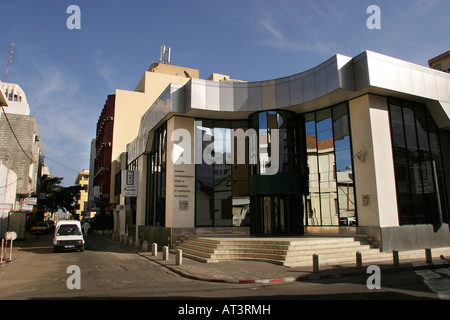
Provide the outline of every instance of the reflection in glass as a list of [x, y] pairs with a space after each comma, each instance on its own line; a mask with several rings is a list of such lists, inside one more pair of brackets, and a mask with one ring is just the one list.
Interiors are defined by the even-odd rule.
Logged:
[[337, 186], [338, 198], [337, 200], [339, 213], [340, 225], [356, 225], [355, 200], [353, 178], [352, 153], [351, 154], [349, 119], [346, 104], [340, 104], [340, 105], [333, 107], [333, 125], [335, 152], [335, 172]]
[[245, 164], [239, 164], [237, 160], [237, 152], [238, 144], [232, 142], [232, 129], [247, 129], [247, 121], [203, 120], [199, 121], [196, 130], [196, 135], [201, 135], [199, 140], [197, 136], [195, 141], [202, 141], [202, 153], [209, 160], [202, 156], [202, 163], [196, 165], [196, 208], [195, 219], [197, 227], [229, 226], [248, 226], [250, 222], [250, 203], [248, 177], [248, 139], [246, 139]]
[[439, 224], [444, 220], [448, 220], [448, 206], [446, 194], [446, 190], [439, 137], [439, 132], [433, 120], [424, 105], [390, 98], [389, 105], [396, 183], [399, 220], [401, 225], [414, 224]]
[[149, 156], [148, 167], [148, 188], [146, 225], [153, 226], [165, 226], [165, 194], [166, 168], [167, 136], [166, 122], [162, 126], [155, 130], [151, 152]]
[[305, 114], [305, 127], [309, 175], [309, 194], [305, 200], [305, 224], [311, 226], [356, 225], [356, 220], [354, 186], [350, 132], [347, 103]]
[[306, 140], [307, 148], [307, 160], [309, 171], [309, 194], [306, 199], [305, 204], [305, 210], [306, 212], [305, 217], [307, 220], [305, 224], [311, 226], [320, 225], [322, 224], [320, 204], [320, 197], [319, 178], [318, 163], [317, 142], [316, 133], [315, 112], [305, 115]]

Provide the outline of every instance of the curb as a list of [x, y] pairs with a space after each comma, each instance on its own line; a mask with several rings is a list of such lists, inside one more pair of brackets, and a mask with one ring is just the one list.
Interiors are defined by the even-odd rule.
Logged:
[[[193, 274], [183, 271], [176, 267], [167, 265], [146, 255], [143, 254], [139, 251], [129, 246], [122, 244], [125, 247], [136, 254], [150, 261], [154, 262], [167, 269], [183, 277], [194, 280], [201, 281], [219, 283], [248, 284], [279, 284], [283, 283], [307, 281], [318, 280], [331, 279], [347, 277], [366, 276], [371, 273], [366, 272], [368, 266], [359, 268], [353, 271], [337, 272], [332, 269], [325, 270], [332, 273], [321, 274], [317, 273], [304, 274], [297, 277], [272, 278], [260, 279], [229, 279], [207, 278], [193, 275]], [[404, 271], [429, 269], [450, 267], [450, 257], [446, 257], [445, 260], [438, 261], [429, 263], [425, 262], [421, 262], [414, 260], [407, 262], [402, 266], [397, 266], [382, 264], [379, 265], [381, 272], [388, 273], [404, 272]], [[371, 265], [377, 265], [375, 262]]]

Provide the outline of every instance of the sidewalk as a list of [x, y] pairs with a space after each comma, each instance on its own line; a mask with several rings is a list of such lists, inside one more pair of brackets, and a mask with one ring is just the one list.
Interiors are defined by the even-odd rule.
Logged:
[[[183, 256], [181, 265], [177, 265], [174, 252], [169, 254], [169, 260], [163, 260], [163, 255], [161, 251], [158, 251], [157, 256], [152, 256], [152, 252], [145, 252], [128, 245], [120, 244], [123, 246], [143, 257], [166, 268], [168, 270], [184, 277], [196, 280], [225, 283], [281, 283], [356, 276], [367, 276], [367, 267], [376, 263], [363, 264], [361, 268], [356, 268], [356, 262], [352, 265], [321, 265], [318, 273], [313, 273], [312, 262], [310, 267], [297, 267], [291, 268], [267, 262], [244, 260], [239, 260], [223, 261], [216, 263], [203, 263]], [[400, 260], [399, 266], [395, 266], [391, 263], [384, 261], [375, 265], [379, 266], [382, 274], [388, 272], [400, 272], [408, 270], [415, 270], [450, 267], [450, 256], [441, 257], [439, 258], [433, 257], [432, 263], [425, 263], [425, 252], [422, 260]], [[119, 242], [111, 239], [109, 240], [119, 244]]]

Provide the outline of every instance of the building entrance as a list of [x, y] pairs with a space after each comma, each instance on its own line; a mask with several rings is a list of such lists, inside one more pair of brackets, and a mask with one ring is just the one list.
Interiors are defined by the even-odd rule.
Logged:
[[296, 116], [293, 112], [277, 110], [279, 111], [266, 111], [253, 114], [249, 116], [249, 128], [256, 129], [258, 141], [256, 151], [257, 163], [250, 165], [250, 206], [252, 214], [251, 223], [251, 234], [256, 235], [296, 235], [303, 234], [303, 205], [302, 201], [304, 193], [308, 190], [307, 184], [306, 153], [303, 117]]
[[251, 205], [256, 211], [252, 219], [252, 225], [251, 232], [255, 235], [296, 235], [303, 234], [301, 197], [290, 195], [264, 195], [260, 196], [253, 196]]

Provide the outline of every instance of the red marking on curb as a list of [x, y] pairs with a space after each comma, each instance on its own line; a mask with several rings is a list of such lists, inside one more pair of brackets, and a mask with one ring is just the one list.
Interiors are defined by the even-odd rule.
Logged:
[[282, 279], [272, 279], [268, 282], [271, 283], [275, 283], [284, 282], [284, 280]]
[[239, 280], [239, 283], [255, 283], [255, 280]]

